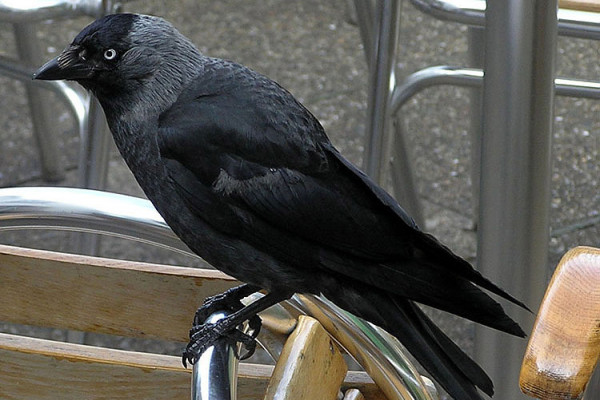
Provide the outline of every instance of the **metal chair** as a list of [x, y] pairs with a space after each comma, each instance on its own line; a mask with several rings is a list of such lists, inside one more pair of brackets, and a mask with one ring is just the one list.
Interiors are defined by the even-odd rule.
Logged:
[[[295, 296], [285, 307], [277, 306], [260, 315], [266, 328], [259, 336], [260, 343], [279, 360], [275, 366], [243, 363], [238, 365], [231, 346], [220, 341], [196, 363], [191, 373], [180, 365], [180, 357], [115, 350], [0, 333], [0, 393], [3, 397], [53, 399], [60, 392], [60, 398], [135, 397], [163, 399], [189, 395], [191, 374], [192, 399], [219, 400], [263, 397], [267, 399], [323, 398], [326, 390], [336, 397], [340, 387], [345, 391], [344, 399], [374, 399], [433, 400], [438, 397], [432, 384], [417, 373], [403, 355], [395, 340], [373, 326], [360, 322], [323, 299], [311, 296]], [[86, 330], [136, 337], [154, 337], [185, 342], [190, 317], [202, 297], [220, 292], [237, 284], [233, 279], [215, 270], [177, 267], [89, 257], [0, 245], [0, 293], [6, 297], [0, 304], [0, 320], [21, 323]], [[579, 247], [568, 252], [560, 263], [548, 288], [523, 361], [520, 385], [526, 393], [545, 400], [580, 398], [600, 355], [597, 325], [600, 293], [595, 282], [599, 280], [600, 250], [587, 247]], [[189, 254], [189, 250], [174, 236], [148, 201], [116, 194], [80, 189], [58, 188], [0, 188], [0, 233], [17, 229], [47, 228], [93, 232], [156, 244], [175, 251]], [[341, 354], [326, 332], [361, 364], [372, 380], [363, 372], [353, 371], [346, 374]], [[323, 378], [315, 385], [315, 373], [321, 370]], [[290, 312], [300, 315], [297, 322]]]
[[[398, 22], [401, 7], [398, 1], [371, 1], [355, 0], [358, 22], [368, 64], [372, 66], [369, 79], [369, 110], [367, 122], [365, 154], [365, 171], [382, 184], [386, 183], [384, 175], [390, 170], [390, 159], [394, 158], [396, 163], [390, 172], [396, 196], [407, 210], [422, 224], [424, 220], [414, 181], [412, 166], [405, 155], [411, 153], [406, 149], [400, 123], [393, 128], [386, 122], [385, 128], [382, 122], [397, 115], [403, 106], [416, 95], [428, 88], [443, 85], [465, 86], [480, 89], [483, 85], [483, 70], [479, 68], [468, 68], [447, 65], [431, 66], [411, 74], [398, 83], [395, 79], [394, 66], [398, 41]], [[469, 34], [477, 37], [470, 42], [476, 45], [470, 47], [472, 59], [480, 59], [483, 51], [482, 30], [485, 25], [486, 0], [409, 0], [417, 9], [440, 20], [467, 24], [470, 29]], [[600, 18], [598, 2], [593, 0], [573, 1], [560, 1], [562, 6], [579, 8], [559, 8], [558, 13], [558, 34], [569, 37], [600, 40]], [[600, 82], [557, 77], [555, 81], [556, 94], [560, 96], [600, 99]], [[474, 198], [478, 197], [478, 178], [473, 178]], [[480, 132], [474, 133], [474, 141], [480, 143]], [[376, 50], [374, 43], [379, 43]], [[473, 170], [478, 171], [478, 164]]]
[[[358, 17], [370, 69], [365, 162], [367, 172], [381, 183], [387, 183], [386, 174], [393, 158], [392, 178], [395, 196], [422, 225], [423, 219], [409, 159], [400, 124], [393, 127], [392, 121], [403, 104], [422, 89], [433, 85], [450, 84], [479, 87], [485, 79], [483, 91], [476, 91], [474, 103], [480, 119], [471, 124], [479, 129], [473, 134], [474, 184], [478, 240], [477, 263], [480, 271], [533, 307], [540, 302], [546, 277], [549, 234], [549, 217], [552, 108], [555, 94], [593, 98], [600, 98], [598, 82], [554, 78], [555, 41], [558, 34], [593, 39], [600, 38], [600, 16], [592, 12], [562, 8], [557, 12], [557, 2], [506, 0], [487, 3], [483, 0], [410, 0], [417, 8], [437, 18], [468, 24], [479, 38], [476, 50], [485, 46], [485, 58], [479, 57], [481, 65], [485, 65], [485, 77], [482, 69], [469, 69], [446, 66], [430, 67], [409, 76], [404, 82], [396, 83], [394, 79], [394, 61], [398, 38], [400, 2], [395, 0], [363, 1], [355, 0], [357, 10], [367, 9], [366, 17]], [[492, 332], [476, 328], [475, 355], [501, 389], [500, 396], [518, 398], [516, 365], [522, 353], [522, 346]], [[488, 351], [493, 348], [502, 348], [506, 351], [503, 361]], [[529, 324], [530, 316], [523, 314], [516, 319]], [[577, 3], [598, 3], [591, 0]]]
[[[0, 296], [11, 296], [0, 302], [0, 320], [137, 337], [155, 337], [184, 342], [196, 307], [204, 296], [219, 292], [237, 283], [218, 271], [111, 260], [11, 247], [1, 245], [0, 250]], [[296, 324], [282, 307], [277, 307], [262, 314], [264, 327], [258, 340], [270, 354], [281, 355], [275, 369], [266, 365], [237, 364], [231, 346], [221, 341], [195, 364], [192, 375], [193, 399], [216, 400], [234, 399], [239, 374], [239, 398], [258, 398], [266, 390], [266, 399], [293, 399], [294, 384], [288, 380], [289, 375], [313, 376], [316, 360], [334, 353], [324, 364], [342, 366], [323, 369], [326, 375], [335, 375], [329, 387], [336, 399], [340, 383], [346, 377], [342, 389], [359, 388], [365, 399], [435, 400], [437, 396], [433, 384], [418, 374], [403, 354], [396, 340], [376, 327], [358, 320], [325, 300], [314, 296], [296, 296], [287, 304], [286, 309], [314, 318], [301, 317]], [[0, 351], [3, 361], [0, 367], [0, 391], [18, 398], [55, 398], [59, 390], [61, 398], [94, 398], [94, 394], [115, 398], [124, 395], [151, 399], [174, 398], [190, 391], [190, 373], [180, 365], [180, 357], [136, 353], [0, 334]], [[148, 201], [121, 195], [82, 189], [58, 188], [0, 188], [0, 232], [18, 229], [45, 228], [100, 233], [154, 244], [179, 252], [192, 254], [174, 235]], [[372, 381], [362, 372], [345, 372], [339, 354], [321, 326], [366, 370]], [[308, 389], [317, 391], [305, 398], [320, 398], [319, 386], [313, 381]], [[288, 334], [298, 324], [291, 339], [282, 345], [282, 333]], [[295, 346], [304, 342], [309, 343], [300, 356]], [[359, 398], [354, 390], [345, 394], [347, 400]], [[280, 398], [283, 386], [293, 394]], [[327, 355], [309, 351], [325, 347]], [[301, 363], [306, 357], [311, 363]]]

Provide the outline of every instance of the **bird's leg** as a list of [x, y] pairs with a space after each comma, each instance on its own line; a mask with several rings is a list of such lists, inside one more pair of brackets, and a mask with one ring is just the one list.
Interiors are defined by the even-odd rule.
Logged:
[[[194, 326], [190, 331], [190, 340], [183, 354], [182, 361], [185, 367], [188, 361], [192, 365], [199, 359], [200, 355], [218, 339], [224, 335], [235, 342], [239, 341], [244, 344], [248, 352], [242, 358], [248, 358], [253, 352], [255, 348], [255, 344], [254, 340], [258, 334], [260, 327], [260, 319], [256, 314], [282, 301], [291, 297], [291, 293], [270, 292], [252, 303], [236, 311], [215, 323], [206, 323]], [[249, 335], [237, 330], [237, 327], [248, 319], [254, 332]]]
[[[192, 327], [189, 334], [191, 339], [198, 331], [203, 329], [206, 321], [214, 312], [225, 311], [232, 313], [237, 311], [245, 307], [240, 300], [260, 290], [259, 287], [246, 284], [228, 289], [223, 293], [208, 297], [204, 301], [201, 307], [199, 307], [195, 314]], [[236, 329], [223, 334], [229, 338], [234, 346], [236, 342], [241, 342], [247, 350], [247, 353], [242, 356], [236, 354], [240, 360], [250, 357], [254, 351], [255, 347], [255, 339], [260, 330], [261, 322], [259, 317], [256, 316], [250, 319], [250, 327], [253, 332], [249, 335]], [[184, 366], [186, 363], [185, 351], [183, 360]]]
[[234, 312], [244, 307], [240, 300], [260, 290], [259, 287], [247, 284], [243, 284], [229, 289], [223, 293], [208, 297], [204, 301], [202, 306], [196, 311], [193, 323], [194, 328], [202, 325], [210, 315], [218, 311], [225, 311]]

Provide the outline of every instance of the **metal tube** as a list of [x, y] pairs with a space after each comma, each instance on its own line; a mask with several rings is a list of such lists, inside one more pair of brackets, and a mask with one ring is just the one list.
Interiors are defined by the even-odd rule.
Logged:
[[474, 26], [483, 26], [485, 23], [486, 0], [410, 0], [415, 7], [421, 11], [443, 21], [452, 21]]
[[304, 313], [317, 319], [330, 334], [347, 349], [353, 349], [352, 356], [363, 367], [389, 399], [414, 400], [434, 400], [438, 398], [436, 390], [429, 390], [422, 378], [403, 351], [397, 339], [378, 327], [358, 318], [335, 305], [323, 296], [305, 295], [295, 295], [287, 302]]
[[12, 0], [0, 0], [0, 21], [13, 23], [20, 22], [32, 22], [50, 19], [70, 18], [87, 15], [96, 18], [101, 16], [103, 12], [103, 0], [54, 0], [34, 1]]
[[374, 59], [369, 71], [369, 93], [366, 130], [368, 141], [366, 145], [365, 172], [380, 184], [385, 184], [383, 174], [386, 169], [389, 158], [384, 153], [389, 151], [389, 144], [384, 141], [390, 136], [385, 134], [389, 130], [390, 120], [390, 115], [389, 105], [391, 89], [395, 86], [394, 73], [394, 64], [397, 42], [400, 8], [397, 0], [377, 0], [376, 15], [377, 20], [375, 25], [376, 35], [374, 39]]
[[[546, 283], [549, 225], [551, 138], [555, 49], [557, 30], [557, 1], [541, 1], [503, 0], [488, 2], [486, 26], [485, 76], [483, 98], [483, 131], [481, 155], [480, 207], [478, 237], [478, 267], [483, 274], [535, 309], [541, 300]], [[498, 399], [522, 399], [518, 386], [519, 367], [526, 342], [479, 326], [475, 330], [475, 356], [494, 381]], [[526, 329], [531, 325], [532, 315], [520, 310], [513, 313]]]
[[196, 257], [174, 234], [148, 200], [106, 192], [71, 188], [50, 188], [25, 187], [21, 188], [0, 188], [0, 231], [28, 228], [49, 228], [62, 230], [105, 234], [154, 244]]
[[62, 81], [32, 81], [31, 77], [33, 72], [32, 70], [21, 65], [15, 61], [6, 57], [0, 56], [0, 73], [17, 80], [19, 80], [36, 87], [43, 88], [51, 91], [58, 95], [60, 100], [64, 102], [77, 121], [80, 139], [83, 140], [87, 126], [87, 122], [89, 95], [84, 91], [76, 89], [69, 84]]
[[[416, 72], [410, 75], [399, 85], [394, 88], [390, 106], [393, 116], [408, 101], [423, 90], [436, 85], [455, 85], [481, 89], [484, 75], [482, 69], [468, 68], [460, 68], [445, 66], [434, 66]], [[396, 160], [392, 166], [392, 180], [394, 188], [394, 196], [413, 217], [418, 224], [422, 226], [423, 216], [414, 183], [409, 159], [410, 155], [403, 140], [402, 126], [397, 124], [394, 140], [394, 159], [405, 163], [401, 168]], [[472, 109], [474, 113], [472, 119], [472, 167], [473, 205], [474, 225], [477, 225], [479, 199], [481, 130], [476, 128], [481, 126], [480, 112], [481, 102], [472, 102]], [[588, 98], [600, 100], [600, 82], [556, 78], [555, 83], [556, 95]], [[401, 192], [396, 188], [402, 188]]]
[[[442, 65], [425, 68], [410, 75], [400, 84], [395, 87], [392, 97], [391, 104], [392, 114], [397, 113], [402, 106], [420, 92], [430, 87], [441, 85], [452, 85], [477, 88], [482, 86], [484, 73], [482, 69], [445, 66]], [[574, 79], [556, 78], [555, 83], [556, 96], [576, 97], [600, 100], [600, 82]]]
[[481, 69], [467, 68], [462, 68], [447, 66], [432, 66], [416, 72], [405, 78], [403, 82], [395, 87], [393, 91], [390, 106], [392, 115], [398, 112], [403, 105], [414, 96], [426, 88], [438, 85], [454, 85], [474, 87], [479, 87], [482, 85], [483, 73]]
[[359, 27], [359, 32], [360, 32], [366, 58], [367, 65], [369, 69], [372, 67], [374, 58], [374, 49], [373, 51], [375, 36], [374, 38], [373, 30], [375, 25], [374, 20], [373, 0], [354, 0], [353, 4], [356, 12], [357, 23]]
[[[81, 91], [74, 88], [69, 84], [62, 81], [34, 81], [34, 85], [42, 87], [55, 93], [58, 95], [60, 100], [64, 102], [77, 121], [83, 121], [87, 113], [87, 107], [86, 103], [89, 97], [87, 93]], [[0, 71], [7, 65], [0, 64]], [[31, 80], [31, 75], [29, 75], [29, 80]]]
[[[61, 165], [61, 160], [59, 146], [58, 134], [55, 129], [50, 128], [54, 125], [50, 107], [52, 100], [49, 93], [37, 87], [32, 85], [30, 80], [25, 86], [33, 127], [35, 137], [39, 151], [42, 177], [45, 181], [54, 182], [61, 181], [64, 177], [64, 171]], [[33, 65], [40, 63], [42, 54], [39, 43], [35, 35], [36, 29], [31, 23], [14, 23], [13, 26], [19, 58], [26, 64]]]
[[[420, 204], [414, 182], [410, 157], [406, 150], [402, 133], [402, 120], [396, 119], [395, 137], [392, 138], [392, 113], [390, 109], [392, 90], [395, 86], [394, 67], [399, 28], [400, 6], [397, 1], [376, 1], [376, 20], [373, 21], [372, 4], [370, 0], [356, 1], [355, 2], [369, 69], [369, 93], [366, 130], [366, 147], [364, 163], [366, 173], [384, 187], [387, 183], [387, 172], [391, 169], [391, 174], [394, 196], [420, 226], [424, 223]], [[389, 164], [393, 153], [394, 157], [394, 167]]]
[[[486, 0], [410, 0], [413, 5], [423, 12], [443, 21], [448, 21], [457, 22], [473, 26], [478, 26], [483, 27], [485, 23]], [[580, 11], [565, 9], [558, 9], [558, 35], [596, 40], [600, 39], [600, 14], [595, 12]]]
[[[101, 190], [106, 188], [108, 172], [110, 136], [104, 114], [98, 102], [95, 98], [87, 99], [88, 111], [82, 119], [78, 119], [78, 124], [80, 140], [80, 147], [78, 167], [78, 186], [82, 188]], [[99, 252], [101, 238], [97, 235], [79, 234], [72, 239], [75, 246], [80, 254], [95, 255]]]
[[[426, 226], [421, 203], [418, 197], [418, 190], [413, 171], [412, 155], [407, 147], [405, 137], [405, 126], [404, 121], [400, 115], [396, 115], [392, 120], [394, 124], [394, 137], [390, 139], [392, 143], [390, 155], [384, 154], [384, 157], [392, 157], [391, 159], [387, 158], [388, 163], [380, 163], [389, 165], [391, 179], [394, 198], [407, 212], [413, 219], [418, 226], [422, 227]], [[385, 135], [389, 135], [392, 133], [390, 129]]]
[[596, 12], [587, 12], [563, 9], [559, 9], [558, 16], [559, 20], [558, 25], [558, 31], [559, 35], [579, 38], [596, 40], [600, 39], [600, 14]]
[[[191, 390], [191, 400], [235, 400], [237, 389], [237, 374], [238, 360], [235, 355], [233, 346], [229, 344], [227, 339], [222, 337], [212, 346], [207, 349], [193, 366]], [[217, 312], [208, 317], [206, 323], [215, 323], [229, 315], [225, 312]]]
[[[470, 90], [470, 127], [471, 149], [471, 183], [473, 222], [474, 227], [478, 226], [479, 202], [479, 190], [481, 157], [482, 117], [482, 87], [475, 87]], [[484, 60], [485, 38], [485, 34], [482, 28], [472, 26], [468, 28], [469, 50], [470, 65], [479, 68], [483, 68]]]
[[111, 139], [106, 122], [103, 111], [97, 100], [93, 98], [89, 100], [89, 111], [82, 127], [79, 166], [79, 177], [78, 179], [79, 187], [100, 190], [105, 189], [107, 179]]

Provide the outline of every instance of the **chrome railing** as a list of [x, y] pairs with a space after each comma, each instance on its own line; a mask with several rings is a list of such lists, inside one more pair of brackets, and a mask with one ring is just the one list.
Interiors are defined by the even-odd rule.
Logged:
[[0, 0], [0, 21], [14, 23], [39, 21], [51, 19], [59, 19], [86, 16], [97, 18], [103, 15], [105, 9], [112, 8], [112, 5], [118, 2], [103, 0], [39, 0], [35, 1], [21, 0]]
[[[413, 5], [421, 11], [434, 17], [440, 20], [456, 22], [474, 26], [484, 26], [485, 22], [486, 0], [410, 0]], [[600, 39], [600, 13], [559, 8], [558, 13], [558, 34], [566, 36], [596, 40]]]

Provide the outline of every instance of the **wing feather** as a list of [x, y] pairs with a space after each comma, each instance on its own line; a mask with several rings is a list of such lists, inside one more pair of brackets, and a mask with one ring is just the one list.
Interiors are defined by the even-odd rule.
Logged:
[[[394, 199], [338, 153], [331, 145], [317, 120], [286, 91], [273, 82], [246, 70], [243, 80], [230, 76], [241, 70], [224, 68], [213, 74], [203, 74], [203, 78], [181, 95], [179, 101], [160, 118], [159, 143], [162, 154], [171, 166], [170, 175], [181, 192], [195, 179], [204, 189], [184, 193], [189, 203], [216, 228], [238, 229], [242, 239], [259, 248], [276, 249], [285, 262], [300, 265], [308, 260], [318, 263], [319, 267], [360, 280], [365, 279], [377, 287], [498, 327], [506, 321], [495, 324], [492, 316], [500, 307], [473, 284], [479, 285], [517, 304], [522, 304], [482, 276], [467, 262], [457, 256], [431, 236], [421, 232]], [[484, 303], [493, 311], [486, 315], [481, 310]], [[284, 103], [285, 107], [266, 106], [273, 103]], [[469, 305], [469, 299], [482, 303]]]

